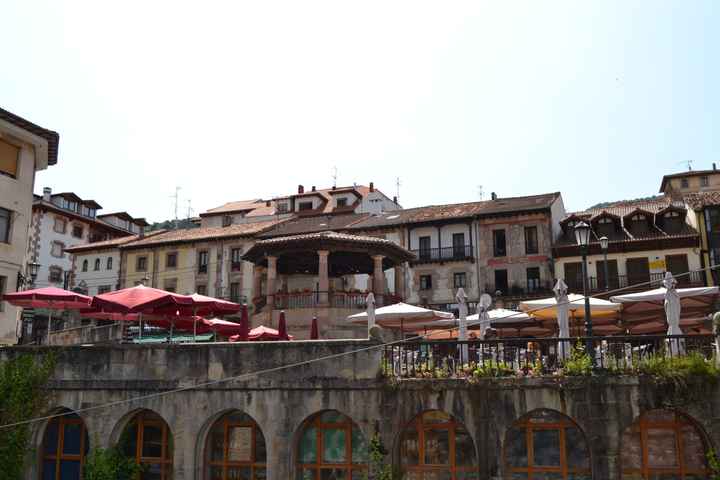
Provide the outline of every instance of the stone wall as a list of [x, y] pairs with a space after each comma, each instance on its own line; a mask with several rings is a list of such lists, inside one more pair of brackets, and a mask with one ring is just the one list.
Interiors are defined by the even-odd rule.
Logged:
[[[660, 407], [668, 400], [653, 384], [636, 377], [625, 377], [563, 380], [558, 378], [485, 380], [473, 385], [461, 380], [406, 380], [393, 384], [380, 377], [381, 351], [370, 341], [319, 341], [205, 345], [53, 347], [59, 361], [51, 384], [53, 408], [79, 409], [88, 430], [91, 446], [110, 446], [117, 441], [124, 426], [138, 409], [149, 409], [160, 415], [168, 424], [174, 440], [174, 479], [201, 479], [204, 448], [209, 428], [223, 413], [238, 409], [250, 415], [263, 431], [267, 444], [268, 479], [293, 479], [297, 435], [305, 419], [318, 412], [332, 408], [350, 417], [369, 439], [376, 431], [398, 466], [400, 432], [418, 413], [438, 408], [464, 424], [475, 442], [480, 479], [504, 479], [503, 452], [506, 432], [519, 417], [536, 409], [551, 409], [566, 415], [580, 427], [589, 445], [593, 479], [619, 479], [620, 434], [643, 412]], [[710, 447], [720, 443], [720, 396], [716, 393], [681, 408], [696, 421]], [[49, 349], [38, 346], [0, 349], [0, 360], [23, 352], [40, 353]], [[39, 450], [45, 422], [34, 426], [33, 445]], [[29, 455], [27, 478], [37, 478], [37, 460]], [[223, 381], [220, 380], [260, 371], [259, 375]], [[185, 390], [170, 394], [164, 393], [178, 388]], [[284, 365], [292, 368], [270, 371]], [[118, 401], [109, 408], [101, 405]]]

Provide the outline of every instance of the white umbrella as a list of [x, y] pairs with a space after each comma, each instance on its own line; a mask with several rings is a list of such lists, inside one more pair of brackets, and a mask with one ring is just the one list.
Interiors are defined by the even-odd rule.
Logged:
[[[454, 315], [451, 313], [432, 310], [400, 302], [395, 304], [378, 308], [375, 311], [375, 320], [377, 324], [385, 328], [419, 329], [426, 328], [435, 326], [437, 321], [454, 319]], [[346, 317], [348, 321], [355, 324], [364, 324], [368, 322], [368, 315], [366, 311]]]
[[[557, 306], [558, 338], [569, 338], [570, 334], [569, 321], [569, 302], [567, 292], [568, 288], [563, 279], [559, 279], [553, 289], [555, 296]], [[567, 359], [570, 354], [570, 344], [566, 341], [558, 343], [559, 353], [559, 357], [563, 360]]]
[[[654, 302], [659, 303], [665, 301], [667, 288], [664, 286], [659, 288], [647, 291], [615, 296], [611, 297], [610, 301], [618, 303]], [[685, 288], [675, 289], [679, 298], [697, 297], [717, 295], [720, 291], [719, 287], [715, 286], [713, 287], [707, 287]], [[665, 280], [662, 284], [665, 285]]]
[[[459, 305], [459, 323], [458, 340], [463, 341], [467, 341], [467, 321], [468, 309], [466, 301], [467, 301], [467, 296], [463, 288], [459, 288], [456, 295], [456, 299]], [[464, 364], [468, 358], [468, 348], [467, 344], [462, 344], [460, 348], [460, 355], [461, 363]]]
[[[558, 310], [558, 303], [555, 297], [545, 299], [524, 301], [520, 303], [520, 309], [529, 313], [535, 317], [545, 319], [553, 319], [557, 318]], [[620, 304], [596, 298], [589, 298], [591, 313], [592, 317], [613, 317], [623, 308]], [[569, 313], [573, 316], [584, 316], [584, 306], [585, 296], [571, 293], [567, 295], [567, 300], [566, 302]]]
[[371, 291], [366, 298], [366, 311], [367, 319], [368, 331], [374, 326], [376, 322], [375, 315], [375, 300], [374, 295]]

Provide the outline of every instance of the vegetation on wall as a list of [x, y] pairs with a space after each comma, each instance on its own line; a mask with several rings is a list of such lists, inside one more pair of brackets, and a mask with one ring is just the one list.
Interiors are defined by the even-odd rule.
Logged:
[[146, 228], [146, 232], [150, 232], [158, 230], [190, 229], [199, 227], [199, 224], [195, 223], [190, 219], [177, 219], [177, 226], [175, 220], [168, 220], [161, 222], [157, 222], [153, 223]]
[[98, 448], [93, 449], [87, 458], [83, 470], [83, 480], [130, 480], [135, 478], [142, 471], [140, 466], [136, 464], [134, 460], [123, 455], [119, 448], [113, 447], [108, 449]]
[[[48, 402], [48, 392], [45, 387], [49, 378], [55, 368], [55, 358], [51, 355], [41, 357], [28, 355], [22, 355], [0, 363], [0, 425], [8, 425], [29, 420], [39, 416], [46, 411]], [[9, 479], [21, 479], [25, 473], [24, 460], [29, 451], [31, 434], [31, 424], [26, 424], [0, 429], [0, 466], [2, 466], [2, 478]]]

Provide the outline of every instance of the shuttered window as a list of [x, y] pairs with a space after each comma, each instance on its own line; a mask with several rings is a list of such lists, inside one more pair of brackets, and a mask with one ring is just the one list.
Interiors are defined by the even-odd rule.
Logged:
[[19, 153], [19, 147], [8, 143], [0, 139], [0, 174], [2, 174], [16, 178], [17, 176]]

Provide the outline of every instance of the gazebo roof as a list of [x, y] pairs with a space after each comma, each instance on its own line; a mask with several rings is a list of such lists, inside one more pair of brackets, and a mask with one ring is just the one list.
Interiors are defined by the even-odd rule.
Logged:
[[330, 252], [330, 270], [337, 275], [353, 273], [372, 273], [371, 256], [380, 255], [385, 256], [382, 267], [386, 269], [415, 258], [414, 254], [394, 242], [382, 238], [347, 234], [330, 231], [272, 238], [256, 242], [243, 256], [244, 260], [260, 265], [265, 265], [267, 256], [278, 256], [279, 270], [285, 273], [310, 273], [317, 264], [317, 251], [326, 250]]

